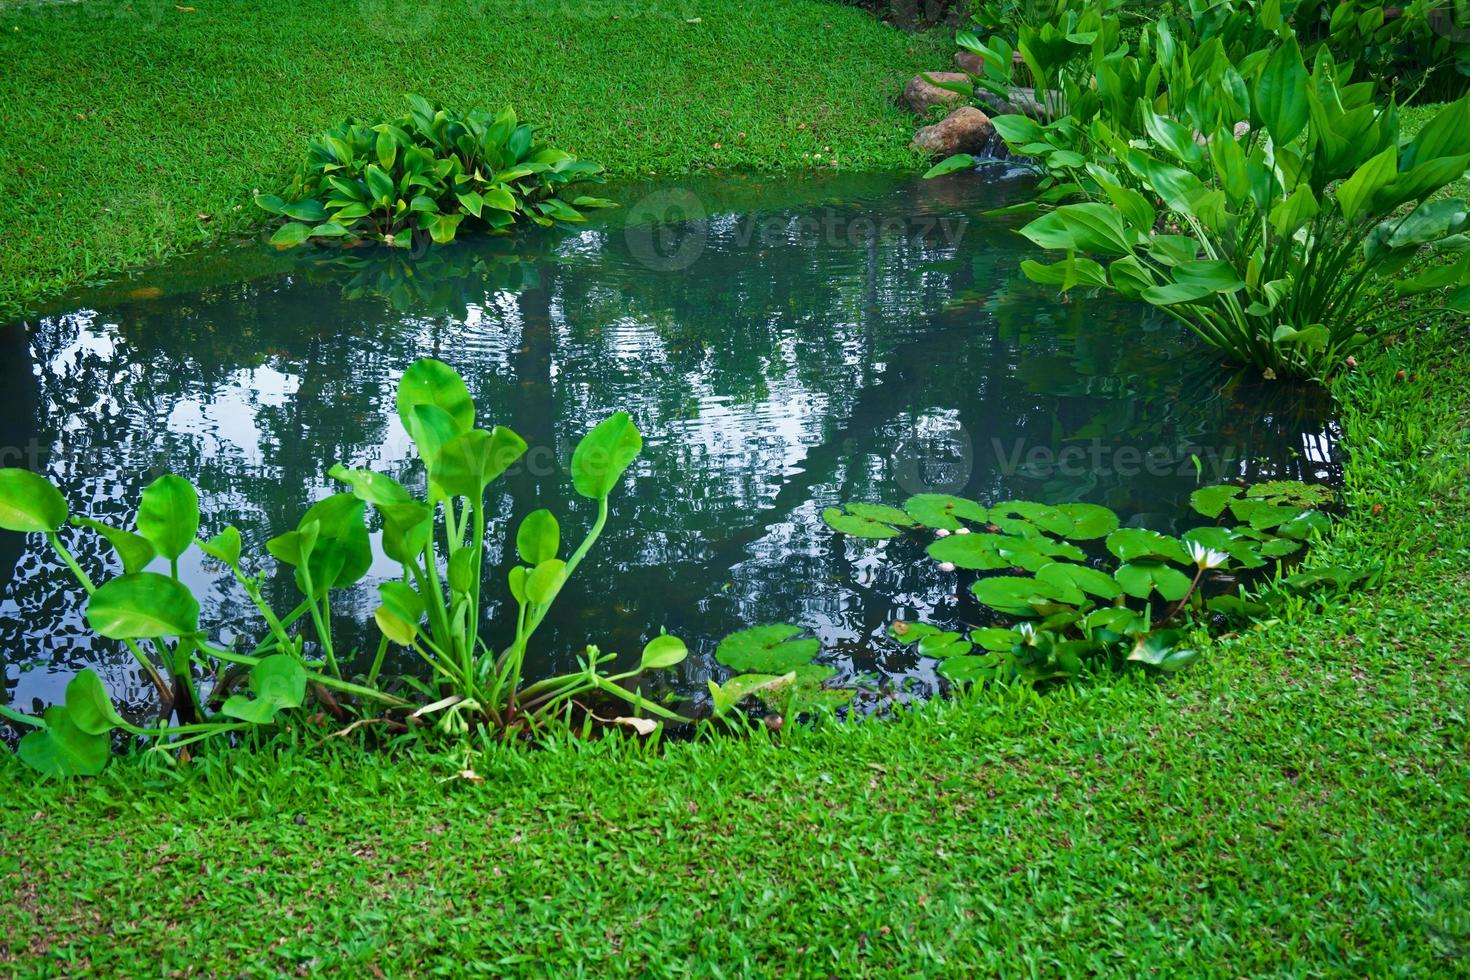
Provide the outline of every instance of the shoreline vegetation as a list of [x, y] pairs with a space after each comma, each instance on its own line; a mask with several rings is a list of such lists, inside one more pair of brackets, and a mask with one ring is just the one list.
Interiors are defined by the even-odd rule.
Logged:
[[19, 974], [260, 971], [421, 972], [483, 968], [492, 972], [699, 975], [750, 971], [806, 974], [985, 973], [1022, 966], [1048, 971], [1421, 975], [1452, 972], [1470, 955], [1470, 843], [1465, 816], [1470, 799], [1470, 647], [1465, 567], [1470, 567], [1470, 366], [1462, 356], [1466, 332], [1442, 326], [1403, 337], [1336, 381], [1347, 452], [1344, 514], [1308, 564], [1344, 564], [1372, 552], [1387, 566], [1380, 589], [1289, 610], [1272, 626], [1211, 642], [1197, 664], [1172, 683], [1106, 677], [1048, 694], [989, 692], [936, 702], [886, 722], [788, 727], [777, 735], [668, 744], [652, 755], [632, 741], [556, 742], [535, 753], [488, 745], [483, 752], [364, 754], [352, 744], [316, 738], [203, 758], [186, 772], [125, 757], [93, 781], [41, 782], [9, 753], [0, 757], [0, 826], [11, 845], [0, 865], [0, 885], [17, 898], [1, 914], [0, 964]]
[[[243, 8], [93, 1], [74, 7], [0, 6], [0, 56], [9, 67], [0, 110], [8, 121], [0, 180], [0, 225], [12, 230], [0, 245], [0, 315], [11, 320], [58, 291], [264, 227], [269, 217], [253, 205], [253, 191], [274, 192], [290, 178], [305, 141], [348, 117], [400, 112], [404, 92], [417, 91], [438, 104], [509, 106], [542, 127], [544, 137], [622, 178], [732, 171], [917, 168], [923, 158], [909, 147], [911, 118], [895, 99], [904, 82], [952, 47], [948, 33], [906, 34], [853, 7], [812, 0], [782, 0], [755, 8], [732, 0], [550, 3], [528, 0], [367, 0], [346, 4], [264, 2]], [[368, 45], [370, 58], [343, 54]]]

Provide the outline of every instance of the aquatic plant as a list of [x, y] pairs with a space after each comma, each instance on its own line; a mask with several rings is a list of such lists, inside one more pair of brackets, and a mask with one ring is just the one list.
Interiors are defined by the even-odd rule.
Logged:
[[[1264, 615], [1282, 597], [1359, 582], [1370, 572], [1337, 568], [1267, 577], [1264, 572], [1301, 551], [1304, 543], [1327, 527], [1331, 490], [1290, 481], [1200, 488], [1190, 499], [1195, 510], [1217, 522], [1174, 536], [1143, 528], [1121, 527], [1114, 511], [1095, 504], [1007, 501], [990, 505], [951, 495], [919, 494], [900, 507], [855, 502], [826, 510], [823, 518], [834, 530], [852, 537], [879, 540], [919, 534], [933, 536], [925, 551], [944, 573], [985, 573], [969, 583], [973, 598], [999, 616], [996, 625], [971, 626], [967, 632], [927, 623], [898, 621], [889, 626], [889, 638], [941, 661], [938, 673], [957, 684], [996, 681], [1036, 684], [1072, 679], [1089, 670], [1139, 667], [1171, 674], [1198, 657], [1193, 631], [1210, 618], [1238, 619]], [[1240, 583], [1247, 574], [1262, 576], [1266, 585], [1255, 594], [1241, 592]]]
[[585, 221], [583, 209], [612, 206], [607, 200], [578, 193], [579, 185], [602, 182], [601, 166], [536, 140], [534, 127], [521, 122], [509, 106], [495, 115], [478, 109], [462, 114], [436, 108], [420, 96], [410, 95], [407, 115], [375, 122], [345, 121], [311, 142], [294, 180], [282, 196], [263, 194], [254, 199], [262, 209], [287, 219], [271, 237], [272, 244], [290, 248], [309, 240], [376, 240], [400, 249], [412, 248], [416, 238], [441, 244], [453, 241], [462, 224], [491, 232], [508, 232], [520, 224], [544, 226]]
[[[61, 492], [46, 478], [23, 469], [0, 469], [0, 529], [42, 535], [88, 594], [85, 619], [96, 634], [123, 643], [158, 689], [165, 723], [143, 727], [120, 718], [95, 673], [85, 669], [68, 684], [65, 701], [36, 718], [0, 706], [2, 716], [32, 729], [19, 742], [21, 760], [49, 775], [93, 774], [105, 767], [113, 729], [156, 740], [155, 750], [179, 750], [201, 739], [279, 724], [314, 696], [324, 711], [342, 718], [355, 704], [395, 713], [397, 727], [431, 717], [447, 732], [487, 726], [504, 732], [537, 729], [570, 717], [590, 699], [624, 704], [638, 718], [684, 719], [624, 686], [644, 672], [672, 667], [688, 656], [682, 640], [660, 634], [645, 646], [636, 669], [608, 674], [614, 655], [588, 645], [574, 673], [523, 685], [522, 670], [533, 636], [565, 584], [596, 541], [609, 516], [608, 499], [641, 448], [641, 437], [626, 413], [615, 413], [582, 437], [570, 461], [574, 489], [596, 505], [595, 520], [578, 547], [563, 559], [560, 524], [548, 509], [534, 510], [518, 525], [514, 546], [521, 560], [506, 576], [516, 610], [511, 644], [501, 652], [491, 649], [482, 633], [487, 521], [486, 492], [527, 449], [523, 439], [505, 427], [477, 428], [474, 404], [462, 379], [447, 364], [426, 358], [410, 366], [399, 386], [396, 409], [426, 468], [425, 484], [415, 492], [386, 474], [334, 466], [330, 474], [351, 489], [311, 505], [295, 528], [268, 541], [265, 548], [280, 566], [289, 567], [302, 601], [282, 616], [263, 597], [267, 571], [244, 558], [242, 534], [232, 526], [203, 541], [198, 494], [188, 480], [168, 474], [144, 489], [133, 531], [71, 514]], [[374, 618], [382, 637], [365, 677], [345, 677], [344, 658], [333, 635], [332, 595], [362, 582], [373, 563], [373, 546], [366, 519], [369, 504], [381, 519], [381, 552], [402, 569], [401, 578], [382, 583]], [[200, 603], [179, 576], [179, 558], [193, 547], [229, 571], [261, 617], [263, 638], [245, 650], [218, 644], [200, 622]], [[116, 553], [123, 573], [95, 585], [59, 537], [67, 523], [103, 536]], [[390, 643], [411, 649], [430, 667], [427, 681], [402, 678], [430, 702], [419, 707], [381, 688], [380, 675]], [[214, 675], [216, 664], [229, 665], [205, 702], [196, 683], [196, 669]]]

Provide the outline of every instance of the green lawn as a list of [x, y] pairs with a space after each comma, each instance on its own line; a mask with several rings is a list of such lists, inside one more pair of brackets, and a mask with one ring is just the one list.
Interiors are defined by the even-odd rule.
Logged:
[[854, 8], [815, 0], [358, 0], [260, 0], [247, 4], [150, 0], [86, 0], [74, 5], [0, 0], [0, 122], [0, 314], [13, 314], [45, 293], [260, 223], [250, 191], [283, 183], [307, 137], [347, 116], [401, 111], [408, 91], [464, 108], [510, 104], [559, 143], [624, 175], [681, 172], [702, 168], [779, 169], [837, 165], [850, 168], [913, 167], [918, 162], [907, 146], [914, 119], [895, 104], [903, 81], [920, 69], [943, 69], [952, 48], [942, 36], [907, 36]]
[[[313, 968], [352, 976], [482, 972], [553, 975], [1042, 975], [1438, 975], [1470, 972], [1470, 522], [1470, 370], [1463, 332], [1407, 337], [1339, 382], [1348, 450], [1347, 514], [1312, 563], [1388, 562], [1384, 587], [1219, 643], [1173, 682], [1102, 681], [1041, 698], [992, 696], [930, 706], [904, 720], [785, 732], [785, 738], [673, 745], [653, 757], [612, 743], [446, 757], [412, 753], [394, 759], [318, 744], [273, 755], [229, 754], [179, 775], [129, 759], [95, 781], [46, 786], [4, 756], [0, 867], [0, 968], [13, 973], [284, 973]], [[454, 777], [467, 764], [486, 779], [481, 785]]]

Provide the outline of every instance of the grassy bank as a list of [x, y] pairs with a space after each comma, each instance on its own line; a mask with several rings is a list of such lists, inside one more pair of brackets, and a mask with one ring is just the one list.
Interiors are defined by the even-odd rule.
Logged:
[[[1173, 683], [1106, 681], [1044, 698], [989, 696], [929, 707], [900, 721], [785, 732], [785, 738], [675, 745], [658, 757], [608, 743], [542, 752], [388, 759], [325, 746], [270, 757], [237, 752], [178, 776], [125, 760], [96, 781], [43, 786], [8, 755], [0, 763], [3, 786], [0, 963], [5, 972], [273, 974], [312, 968], [351, 975], [483, 972], [557, 975], [945, 974], [1438, 975], [1465, 971], [1470, 960], [1470, 609], [1465, 568], [1470, 567], [1470, 371], [1463, 333], [1404, 338], [1342, 380], [1349, 512], [1310, 560], [1321, 565], [1387, 561], [1384, 587], [1219, 643]], [[467, 763], [486, 779], [481, 785], [454, 777]]]
[[893, 103], [905, 76], [944, 65], [949, 48], [942, 38], [907, 36], [853, 8], [814, 0], [774, 0], [756, 5], [729, 0], [379, 0], [177, 5], [170, 0], [88, 0], [74, 5], [4, 2], [0, 6], [0, 61], [6, 65], [0, 108], [0, 314], [9, 315], [52, 290], [176, 252], [260, 222], [250, 192], [284, 179], [308, 136], [347, 116], [401, 111], [407, 91], [461, 107], [513, 105], [558, 142], [623, 174], [674, 173], [709, 167], [751, 169], [914, 166], [907, 144], [914, 122]]

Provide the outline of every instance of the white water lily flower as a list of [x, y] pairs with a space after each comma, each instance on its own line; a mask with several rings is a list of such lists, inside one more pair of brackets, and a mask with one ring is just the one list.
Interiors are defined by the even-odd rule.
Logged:
[[939, 564], [940, 570], [944, 572], [952, 572], [956, 570], [956, 566], [953, 562], [945, 561]]
[[1033, 645], [1035, 641], [1036, 635], [1035, 627], [1029, 623], [1023, 623], [1019, 625], [1018, 629], [1024, 643], [1028, 645]]
[[1230, 559], [1227, 554], [1210, 548], [1198, 542], [1190, 541], [1185, 544], [1191, 558], [1201, 570], [1217, 568], [1221, 567]]
[[949, 536], [951, 532], [947, 529], [941, 528], [935, 531], [936, 536], [941, 538]]
[[965, 527], [960, 527], [953, 533], [958, 534], [969, 534], [970, 530]]

